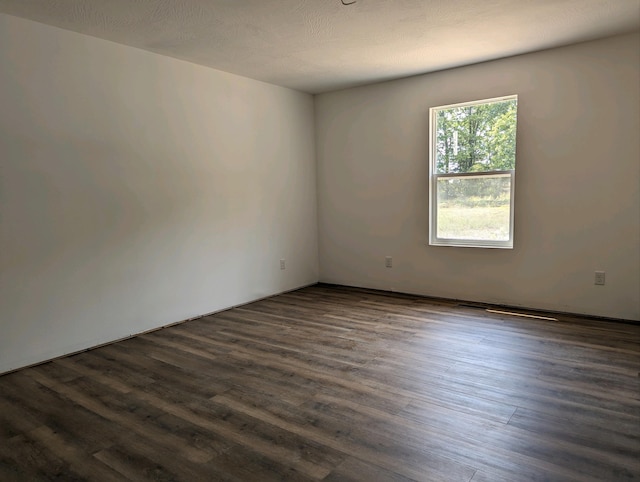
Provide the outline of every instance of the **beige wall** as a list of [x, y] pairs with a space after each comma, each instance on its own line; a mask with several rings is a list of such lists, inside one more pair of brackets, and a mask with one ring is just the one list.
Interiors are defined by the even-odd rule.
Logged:
[[[20, 19], [0, 15], [0, 372], [317, 281], [318, 277], [313, 110], [312, 96]], [[286, 257], [287, 269], [281, 272], [278, 259]]]
[[[634, 319], [640, 319], [640, 122], [638, 36], [625, 36], [422, 76], [316, 96], [317, 167], [314, 158], [314, 108], [312, 96], [0, 14], [0, 372], [318, 281], [318, 239], [322, 281], [416, 293]], [[519, 93], [519, 115], [515, 250], [427, 247], [427, 190], [428, 108], [435, 105]], [[593, 286], [593, 270], [607, 271], [607, 285]], [[384, 268], [384, 256], [394, 256], [394, 268]], [[279, 258], [287, 259], [287, 270], [279, 270]], [[316, 166], [319, 218], [316, 223]]]
[[[415, 77], [316, 96], [316, 135], [318, 168], [320, 281], [445, 297], [640, 320], [640, 121], [638, 35], [629, 35]], [[506, 250], [428, 246], [428, 115], [429, 107], [505, 95], [519, 94], [515, 220], [515, 250]], [[606, 270], [606, 286], [593, 286], [594, 270]], [[393, 256], [395, 266], [388, 270], [384, 265], [384, 256]]]

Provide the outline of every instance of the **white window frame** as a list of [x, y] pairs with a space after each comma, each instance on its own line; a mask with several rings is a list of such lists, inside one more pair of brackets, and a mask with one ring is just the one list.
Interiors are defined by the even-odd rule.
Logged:
[[[459, 107], [464, 107], [503, 101], [517, 100], [518, 96], [514, 94], [506, 96], [432, 107], [430, 108], [429, 137], [430, 141], [429, 156], [429, 176], [430, 180], [429, 187], [429, 245], [436, 246], [443, 246], [489, 248], [513, 249], [514, 243], [515, 180], [515, 168], [510, 170], [460, 173], [437, 173], [437, 148], [436, 137], [437, 133], [436, 124], [438, 111]], [[495, 240], [439, 238], [437, 234], [437, 181], [443, 179], [466, 178], [502, 177], [510, 176], [510, 206], [509, 239], [501, 241]]]

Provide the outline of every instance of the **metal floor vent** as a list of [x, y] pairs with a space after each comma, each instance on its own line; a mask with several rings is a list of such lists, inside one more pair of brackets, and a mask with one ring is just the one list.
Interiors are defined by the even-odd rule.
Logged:
[[490, 313], [508, 315], [522, 317], [542, 320], [553, 321], [558, 321], [557, 318], [549, 317], [538, 315], [521, 313], [517, 312], [499, 310], [491, 309], [486, 309], [486, 311]]
[[514, 316], [535, 319], [551, 321], [558, 321], [558, 319], [551, 317], [539, 315], [523, 313], [515, 311], [501, 310], [490, 308], [489, 305], [476, 303], [459, 303], [455, 306], [463, 308], [479, 309], [491, 313], [497, 314]]

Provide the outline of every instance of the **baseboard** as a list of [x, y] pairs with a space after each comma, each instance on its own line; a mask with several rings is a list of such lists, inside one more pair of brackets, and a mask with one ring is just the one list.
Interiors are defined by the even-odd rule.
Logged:
[[2, 376], [24, 369], [44, 364], [52, 361], [92, 350], [98, 348], [116, 343], [150, 333], [170, 327], [182, 324], [194, 320], [199, 319], [246, 305], [259, 301], [302, 289], [318, 284], [314, 282], [297, 287], [254, 299], [238, 304], [178, 321], [166, 324], [147, 330], [101, 343], [93, 344], [88, 343], [89, 346], [39, 361], [0, 372], [0, 376]]
[[567, 317], [619, 323], [635, 325], [640, 323], [640, 320], [636, 320], [608, 317], [564, 311], [534, 308], [523, 306], [487, 302], [454, 298], [450, 298], [431, 296], [417, 293], [393, 291], [376, 288], [369, 288], [364, 286], [325, 282], [318, 282], [317, 286], [338, 287], [345, 288], [375, 293], [387, 296], [407, 296], [439, 302], [443, 302], [477, 308], [509, 310], [534, 314], [546, 315], [555, 315], [561, 317]]

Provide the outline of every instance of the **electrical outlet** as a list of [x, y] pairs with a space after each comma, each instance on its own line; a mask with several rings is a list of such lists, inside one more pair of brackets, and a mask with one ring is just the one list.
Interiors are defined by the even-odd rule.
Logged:
[[280, 259], [280, 269], [285, 271], [286, 267], [285, 259]]
[[595, 275], [594, 282], [595, 285], [605, 285], [605, 272], [603, 271], [595, 271]]
[[392, 258], [391, 256], [387, 256], [386, 258], [385, 256], [385, 264], [386, 268], [392, 268], [393, 263], [392, 262]]

